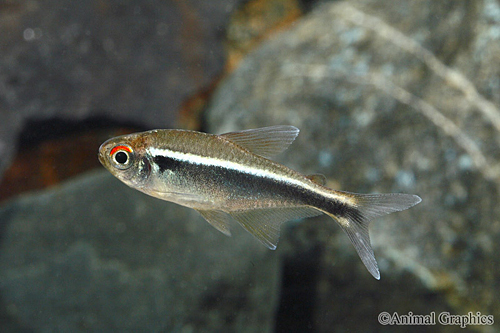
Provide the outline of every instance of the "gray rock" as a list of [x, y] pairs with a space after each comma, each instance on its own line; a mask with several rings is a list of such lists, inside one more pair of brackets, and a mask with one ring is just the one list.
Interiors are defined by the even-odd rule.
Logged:
[[183, 1], [147, 1], [133, 0], [122, 2], [111, 1], [87, 2], [60, 0], [24, 1], [2, 4], [0, 27], [4, 33], [0, 34], [0, 152], [0, 173], [8, 165], [21, 129], [26, 120], [45, 120], [56, 118], [77, 120], [92, 117], [102, 117], [121, 122], [130, 122], [147, 127], [172, 127], [181, 102], [190, 95], [205, 87], [219, 75], [224, 64], [223, 36], [221, 32], [234, 8], [242, 0], [228, 0], [209, 2], [199, 0]]
[[[318, 315], [333, 311], [332, 304], [339, 300], [356, 323], [374, 317], [371, 328], [379, 327], [375, 317], [380, 311], [413, 310], [412, 306], [425, 305], [426, 293], [435, 293], [426, 311], [451, 307], [455, 315], [477, 310], [484, 314], [500, 314], [500, 303], [492, 294], [497, 288], [500, 244], [498, 227], [500, 176], [498, 167], [500, 119], [499, 56], [500, 7], [496, 1], [403, 1], [351, 1], [324, 4], [288, 31], [273, 37], [247, 58], [236, 71], [221, 84], [212, 101], [206, 120], [210, 131], [219, 132], [279, 124], [292, 124], [302, 129], [298, 138], [279, 160], [304, 173], [322, 173], [328, 176], [330, 187], [355, 192], [406, 192], [420, 195], [424, 201], [415, 208], [376, 220], [371, 226], [371, 235], [383, 278], [392, 281], [389, 286], [374, 288], [348, 240], [330, 220], [316, 218], [297, 227], [294, 233], [287, 233], [281, 243], [292, 262], [300, 254], [293, 249], [300, 243], [306, 250], [319, 245], [322, 267], [315, 278], [322, 283], [317, 291], [315, 327], [323, 330], [349, 327], [346, 322], [336, 324], [332, 317]], [[346, 302], [350, 295], [366, 295], [379, 301], [368, 311], [356, 301]], [[388, 291], [401, 292], [408, 288], [409, 281], [417, 286], [396, 302], [388, 297]], [[343, 295], [335, 282], [354, 283]], [[348, 255], [351, 265], [338, 265]]]
[[253, 238], [236, 227], [231, 238], [225, 236], [206, 223], [195, 211], [152, 198], [128, 188], [106, 172], [99, 172], [68, 183], [59, 188], [36, 195], [24, 197], [10, 203], [0, 210], [0, 220], [3, 228], [0, 252], [0, 291], [7, 318], [23, 327], [40, 331], [136, 330], [161, 331], [257, 331], [268, 331], [272, 329], [277, 300], [279, 267], [276, 252], [269, 251]]

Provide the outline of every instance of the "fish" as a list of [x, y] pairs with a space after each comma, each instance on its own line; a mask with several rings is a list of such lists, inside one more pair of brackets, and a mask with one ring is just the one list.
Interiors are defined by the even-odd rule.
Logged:
[[219, 135], [187, 130], [171, 129], [159, 129], [115, 137], [104, 142], [99, 148], [98, 157], [103, 166], [125, 184], [148, 195], [194, 209], [211, 225], [227, 236], [231, 235], [231, 226], [235, 221], [272, 251], [277, 248], [281, 226], [284, 222], [326, 214], [336, 221], [349, 238], [363, 263], [374, 278], [380, 280], [380, 273], [371, 244], [368, 230], [370, 221], [376, 217], [407, 209], [422, 201], [418, 195], [396, 193], [386, 194], [361, 194], [336, 190], [326, 187], [326, 177], [320, 174], [304, 175], [270, 159], [288, 148], [298, 135], [299, 129], [287, 124], [232, 132]]

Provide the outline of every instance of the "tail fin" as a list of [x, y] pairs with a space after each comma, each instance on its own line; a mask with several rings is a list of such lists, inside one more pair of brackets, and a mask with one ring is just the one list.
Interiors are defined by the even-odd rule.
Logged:
[[369, 224], [371, 219], [394, 212], [405, 210], [421, 202], [421, 198], [415, 195], [405, 194], [360, 194], [348, 193], [349, 197], [354, 198], [356, 203], [353, 206], [345, 207], [341, 214], [334, 211], [326, 213], [336, 220], [337, 220], [342, 228], [346, 233], [354, 246], [362, 261], [370, 273], [378, 280], [380, 279], [380, 274], [376, 260], [371, 246], [368, 229]]

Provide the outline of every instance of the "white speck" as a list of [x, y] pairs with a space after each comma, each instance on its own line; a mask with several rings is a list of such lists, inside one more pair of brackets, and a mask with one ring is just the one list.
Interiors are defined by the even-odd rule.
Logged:
[[43, 34], [41, 29], [40, 28], [36, 28], [32, 29], [33, 28], [28, 28], [23, 31], [23, 37], [25, 40], [26, 41], [30, 42], [37, 39], [41, 38]]
[[29, 28], [28, 28], [24, 30], [23, 35], [23, 36], [26, 41], [30, 41], [34, 40], [35, 36], [35, 33], [33, 29]]
[[361, 112], [355, 113], [354, 117], [359, 125], [362, 127], [365, 127], [369, 125], [372, 121], [374, 117], [374, 114], [369, 112], [364, 111], [366, 112]]
[[325, 151], [321, 151], [318, 156], [318, 161], [320, 166], [323, 167], [330, 167], [333, 161], [333, 155], [329, 152]]
[[396, 176], [396, 180], [398, 184], [399, 185], [403, 187], [413, 187], [415, 184], [415, 177], [412, 171], [399, 171]]
[[458, 161], [459, 168], [463, 170], [470, 170], [472, 167], [472, 160], [469, 155], [464, 155], [461, 155]]

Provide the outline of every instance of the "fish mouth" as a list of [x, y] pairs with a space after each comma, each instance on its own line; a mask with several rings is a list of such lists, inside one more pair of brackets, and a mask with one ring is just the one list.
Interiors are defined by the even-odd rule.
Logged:
[[100, 145], [98, 153], [98, 158], [100, 162], [103, 166], [107, 166], [105, 164], [105, 153], [107, 150], [107, 141]]

